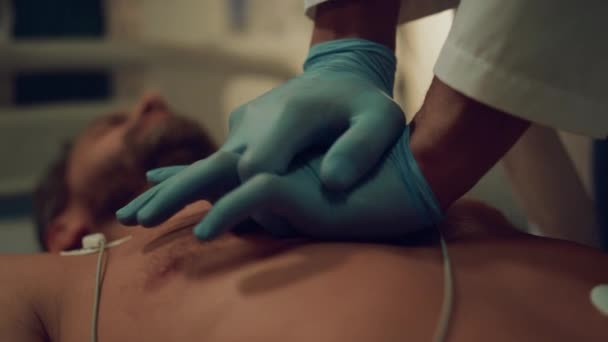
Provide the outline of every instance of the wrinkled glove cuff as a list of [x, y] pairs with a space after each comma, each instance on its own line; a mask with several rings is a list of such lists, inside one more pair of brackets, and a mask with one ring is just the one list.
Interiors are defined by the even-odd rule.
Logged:
[[307, 58], [303, 67], [305, 72], [316, 70], [324, 70], [345, 71], [354, 73], [372, 82], [387, 94], [392, 97], [396, 67], [396, 58], [394, 52], [385, 46], [365, 39], [350, 38], [330, 41], [317, 44], [311, 47]]
[[397, 161], [396, 165], [398, 166], [402, 179], [408, 193], [417, 195], [420, 200], [413, 200], [411, 204], [417, 205], [416, 212], [420, 214], [418, 218], [421, 227], [437, 226], [443, 220], [444, 215], [434, 194], [417, 164], [410, 147], [409, 140], [410, 136], [409, 125], [404, 130], [393, 151], [390, 152]]

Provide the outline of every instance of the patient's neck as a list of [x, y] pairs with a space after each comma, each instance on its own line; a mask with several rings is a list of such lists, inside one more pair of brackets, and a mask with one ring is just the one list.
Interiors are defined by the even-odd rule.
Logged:
[[114, 220], [109, 221], [104, 223], [99, 226], [93, 233], [103, 233], [105, 236], [107, 241], [109, 242], [117, 240], [133, 234], [129, 231], [129, 227], [122, 225], [118, 221]]

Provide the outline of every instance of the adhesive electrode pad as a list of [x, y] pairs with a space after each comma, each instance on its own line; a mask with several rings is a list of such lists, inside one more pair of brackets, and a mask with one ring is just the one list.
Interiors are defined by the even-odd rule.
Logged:
[[608, 284], [599, 284], [592, 289], [590, 293], [590, 299], [595, 308], [603, 314], [603, 315], [608, 316]]
[[82, 242], [82, 249], [77, 250], [73, 250], [60, 252], [60, 255], [64, 256], [81, 255], [85, 255], [95, 253], [99, 251], [99, 249], [103, 241], [104, 248], [110, 248], [121, 244], [131, 239], [131, 236], [127, 236], [123, 238], [116, 240], [106, 244], [105, 236], [101, 233], [95, 233], [83, 237]]
[[99, 233], [94, 233], [96, 234], [85, 235], [87, 236], [83, 237], [82, 242], [83, 249], [98, 249], [102, 242], [105, 242], [105, 237], [103, 234]]

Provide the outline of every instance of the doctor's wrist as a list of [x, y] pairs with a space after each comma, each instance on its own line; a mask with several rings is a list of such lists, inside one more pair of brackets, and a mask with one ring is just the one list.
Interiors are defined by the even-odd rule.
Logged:
[[514, 144], [529, 126], [529, 122], [495, 109], [468, 97], [435, 78], [430, 87], [421, 108], [414, 118], [411, 139], [411, 147], [414, 158], [436, 197], [442, 210], [446, 209], [475, 185], [479, 180]]
[[369, 40], [386, 46], [392, 50], [395, 50], [396, 29], [400, 6], [400, 0], [384, 0], [378, 1], [356, 0], [332, 0], [318, 5], [316, 9], [315, 20], [315, 24], [312, 36], [311, 45], [333, 40], [348, 38], [360, 38]]

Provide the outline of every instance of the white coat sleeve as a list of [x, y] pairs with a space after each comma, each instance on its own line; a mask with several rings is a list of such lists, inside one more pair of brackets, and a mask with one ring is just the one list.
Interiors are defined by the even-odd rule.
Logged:
[[608, 134], [608, 43], [605, 17], [608, 12], [608, 1], [600, 0], [575, 1], [567, 0], [462, 0], [457, 10], [453, 25], [435, 66], [435, 75], [442, 81], [463, 94], [497, 109], [531, 121], [576, 133], [605, 138]]

